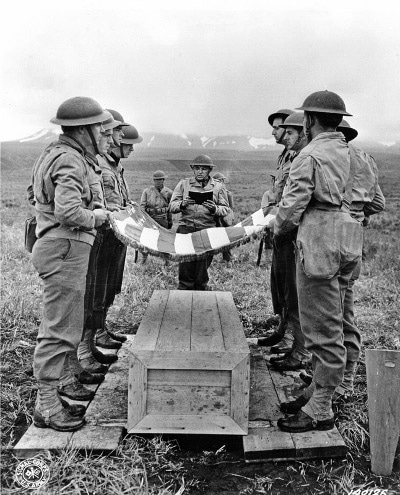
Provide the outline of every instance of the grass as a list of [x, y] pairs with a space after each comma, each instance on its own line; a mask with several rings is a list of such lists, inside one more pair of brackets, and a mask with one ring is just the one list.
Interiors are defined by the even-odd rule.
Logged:
[[[339, 429], [349, 449], [347, 459], [255, 464], [245, 464], [240, 448], [229, 440], [207, 440], [198, 444], [189, 437], [178, 442], [157, 436], [149, 439], [129, 435], [113, 455], [93, 456], [80, 454], [73, 450], [42, 454], [50, 466], [51, 480], [39, 493], [92, 494], [136, 494], [221, 493], [254, 494], [259, 493], [338, 494], [347, 493], [353, 488], [380, 487], [395, 490], [400, 484], [399, 468], [389, 477], [374, 476], [370, 471], [367, 401], [364, 354], [357, 371], [355, 395], [337, 411]], [[1, 481], [2, 493], [22, 493], [12, 478], [17, 462], [12, 453], [12, 447], [31, 422], [36, 391], [34, 379], [29, 375], [37, 331], [41, 316], [41, 285], [23, 245], [23, 222], [30, 212], [23, 195], [29, 180], [32, 157], [22, 153], [19, 157], [20, 168], [6, 167], [2, 174], [1, 243], [2, 256], [1, 321], [2, 335], [1, 348], [2, 476]], [[382, 189], [388, 200], [387, 211], [373, 219], [365, 232], [365, 261], [361, 277], [355, 286], [356, 316], [364, 338], [364, 348], [400, 349], [399, 329], [400, 263], [399, 233], [400, 173], [391, 157], [381, 156]], [[230, 266], [220, 262], [221, 255], [216, 256], [210, 270], [210, 285], [214, 289], [231, 291], [247, 336], [257, 336], [276, 323], [272, 310], [269, 288], [269, 252], [264, 253], [261, 267], [256, 266], [258, 243], [248, 243], [234, 250], [234, 259]], [[113, 328], [126, 333], [134, 333], [142, 318], [153, 290], [176, 288], [178, 266], [173, 263], [166, 267], [163, 261], [150, 257], [145, 265], [135, 264], [133, 251], [129, 249], [122, 293], [117, 299], [110, 316]], [[273, 162], [246, 154], [248, 170], [239, 170], [240, 155], [235, 155], [235, 166], [230, 169], [230, 188], [234, 194], [240, 219], [257, 209]], [[167, 168], [169, 186], [173, 186], [183, 174], [162, 159], [161, 151], [159, 156], [142, 157], [143, 164], [135, 168], [134, 162], [126, 166], [133, 199], [138, 200], [142, 189], [149, 184], [150, 169]]]

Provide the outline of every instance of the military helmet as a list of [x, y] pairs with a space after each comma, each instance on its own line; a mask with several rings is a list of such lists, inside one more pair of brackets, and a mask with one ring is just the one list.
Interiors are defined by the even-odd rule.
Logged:
[[284, 129], [288, 127], [303, 128], [303, 122], [304, 112], [294, 112], [288, 116], [283, 123], [278, 126]]
[[214, 174], [213, 174], [212, 178], [216, 180], [225, 180], [226, 178], [222, 173], [218, 172]]
[[161, 170], [158, 170], [153, 173], [153, 179], [166, 179], [167, 177], [165, 173]]
[[281, 109], [276, 112], [273, 113], [268, 116], [268, 121], [271, 126], [273, 125], [273, 121], [277, 118], [282, 118], [284, 122], [285, 120], [289, 115], [293, 113], [293, 110], [287, 109]]
[[105, 112], [99, 103], [93, 99], [88, 97], [72, 97], [61, 104], [57, 111], [56, 117], [52, 118], [49, 122], [63, 126], [75, 126], [95, 124], [103, 122], [109, 118], [109, 114]]
[[105, 109], [109, 112], [110, 112], [114, 119], [120, 122], [119, 127], [126, 126], [130, 125], [124, 121], [124, 119], [121, 114], [117, 111], [110, 109]]
[[123, 130], [124, 135], [121, 140], [121, 144], [135, 144], [140, 143], [144, 140], [143, 139], [139, 134], [137, 129], [133, 125], [127, 124], [126, 123], [126, 127]]
[[216, 165], [212, 162], [212, 159], [208, 156], [203, 154], [198, 156], [190, 163], [190, 165], [191, 167], [196, 165], [203, 166], [207, 166], [211, 168], [212, 168]]
[[336, 130], [343, 133], [345, 137], [347, 142], [349, 142], [356, 138], [358, 135], [358, 131], [350, 126], [348, 122], [347, 121], [343, 119], [339, 125]]
[[115, 120], [112, 114], [107, 110], [104, 111], [109, 115], [109, 118], [102, 123], [102, 128], [103, 126], [104, 130], [111, 130], [119, 126], [120, 126], [121, 122], [117, 120]]
[[302, 106], [297, 108], [297, 110], [300, 110], [317, 113], [327, 113], [351, 116], [351, 114], [346, 111], [345, 103], [341, 97], [335, 93], [327, 90], [312, 93], [306, 98]]

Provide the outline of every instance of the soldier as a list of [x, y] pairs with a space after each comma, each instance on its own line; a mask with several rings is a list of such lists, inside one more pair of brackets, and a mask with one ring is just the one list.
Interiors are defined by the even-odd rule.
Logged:
[[[275, 256], [273, 250], [271, 265], [270, 281], [272, 301], [274, 313], [279, 315], [280, 319], [278, 327], [271, 335], [262, 338], [258, 340], [258, 344], [264, 346], [271, 346], [271, 352], [276, 353], [290, 353], [293, 345], [293, 337], [290, 329], [288, 331], [287, 310], [283, 301], [285, 300], [286, 272], [281, 272], [275, 249]], [[280, 127], [285, 121], [287, 117], [294, 112], [288, 109], [282, 109], [268, 116], [268, 121], [272, 128], [272, 132], [277, 144], [284, 144], [284, 149], [278, 158], [276, 176], [271, 176], [273, 182], [271, 190], [266, 191], [263, 196], [261, 206], [264, 207], [278, 204], [282, 196], [282, 193], [288, 177], [291, 164], [291, 151], [287, 149], [285, 137], [285, 128]], [[266, 245], [272, 245], [272, 233], [267, 232], [264, 241]]]
[[[293, 371], [301, 368], [310, 361], [311, 355], [306, 349], [303, 335], [300, 324], [298, 306], [294, 244], [296, 240], [297, 228], [289, 232], [272, 238], [273, 269], [276, 276], [278, 306], [282, 308], [283, 319], [291, 326], [293, 337], [293, 343], [291, 351], [282, 357], [271, 357], [270, 361], [275, 369], [282, 371]], [[286, 131], [286, 149], [291, 152], [290, 163], [308, 143], [303, 130], [303, 112], [294, 112], [288, 116], [280, 127]], [[259, 345], [265, 345], [265, 340], [269, 346], [271, 337], [257, 340]]]
[[[115, 360], [115, 356], [102, 353], [95, 347], [94, 338], [96, 330], [102, 323], [102, 319], [97, 317], [93, 318], [93, 313], [99, 252], [104, 238], [105, 232], [111, 229], [108, 224], [105, 224], [98, 229], [95, 241], [93, 245], [89, 261], [85, 299], [85, 306], [87, 309], [83, 337], [78, 347], [78, 355], [79, 365], [83, 370], [82, 372], [77, 366], [78, 378], [81, 383], [100, 383], [104, 377], [103, 373], [108, 369], [103, 364], [109, 364]], [[97, 148], [97, 166], [100, 173], [101, 202], [100, 207], [105, 207], [105, 200], [103, 191], [104, 187], [102, 181], [100, 164], [107, 161], [107, 154], [110, 148], [113, 138], [113, 130], [121, 124], [120, 122], [115, 120], [108, 111], [109, 118], [102, 125], [103, 128]], [[108, 211], [118, 211], [119, 208], [112, 204], [108, 206]]]
[[[364, 225], [368, 224], [369, 217], [384, 210], [385, 200], [378, 183], [378, 170], [374, 158], [352, 144], [348, 146], [354, 149], [355, 163], [355, 170], [352, 188], [352, 202], [350, 208], [350, 214]], [[350, 396], [353, 392], [355, 372], [361, 352], [361, 335], [354, 318], [354, 300], [353, 287], [360, 274], [361, 268], [361, 260], [352, 273], [345, 294], [343, 304], [343, 327], [344, 345], [346, 349], [346, 362], [342, 383], [336, 387], [333, 399], [337, 402]], [[308, 388], [296, 400], [281, 404], [282, 411], [288, 413], [296, 413], [308, 402], [314, 387], [314, 383]], [[344, 136], [348, 143], [357, 137], [358, 131], [351, 127], [344, 118], [337, 128]]]
[[82, 336], [84, 320], [84, 300], [87, 270], [91, 247], [95, 239], [96, 229], [108, 219], [103, 208], [94, 209], [93, 198], [94, 192], [89, 185], [90, 161], [95, 162], [95, 153], [101, 130], [101, 123], [109, 117], [95, 100], [85, 97], [75, 97], [67, 100], [61, 104], [51, 122], [61, 125], [62, 131], [59, 140], [48, 147], [34, 164], [32, 181], [37, 221], [37, 239], [32, 252], [32, 261], [43, 282], [43, 318], [39, 329], [34, 356], [34, 374], [38, 384], [38, 392], [34, 415], [34, 425], [41, 428], [50, 428], [60, 431], [74, 431], [84, 424], [84, 406], [68, 406], [67, 402], [60, 399], [60, 395], [80, 400], [89, 400], [95, 394], [81, 385], [65, 363], [69, 353], [74, 353]]
[[[107, 349], [118, 349], [127, 337], [111, 332], [107, 327], [106, 320], [108, 311], [114, 301], [115, 297], [121, 290], [126, 253], [126, 246], [116, 238], [112, 230], [108, 229], [104, 233], [103, 243], [99, 251], [93, 316], [96, 327], [96, 345]], [[132, 140], [140, 143], [142, 139], [138, 134], [136, 129], [125, 121], [120, 113], [114, 110], [108, 109], [116, 121], [121, 123], [113, 129], [113, 137], [109, 153], [104, 155], [100, 161], [106, 202], [109, 208], [116, 209], [126, 206], [129, 202], [129, 190], [124, 175], [124, 170], [120, 163], [121, 158], [127, 158], [133, 149]], [[94, 357], [100, 362], [106, 362], [93, 351]], [[117, 360], [117, 355], [107, 356], [108, 360]], [[136, 133], [136, 137], [132, 137], [132, 133]]]
[[[162, 170], [158, 170], [153, 173], [153, 179], [154, 185], [143, 190], [140, 202], [140, 207], [154, 219], [158, 224], [167, 229], [171, 229], [173, 224], [171, 212], [168, 210], [172, 195], [172, 190], [165, 186], [164, 187], [164, 182], [167, 177]], [[147, 253], [142, 253], [142, 263], [146, 262], [148, 255]]]
[[346, 348], [343, 342], [343, 311], [342, 302], [353, 271], [361, 258], [362, 242], [362, 225], [349, 215], [355, 164], [343, 135], [336, 130], [344, 115], [350, 115], [339, 95], [329, 91], [320, 91], [310, 95], [299, 109], [304, 111], [304, 127], [309, 143], [293, 161], [288, 180], [274, 223], [274, 234], [278, 237], [299, 227], [296, 243], [296, 270], [300, 321], [307, 348], [312, 354], [313, 378], [314, 387], [310, 400], [296, 415], [280, 419], [277, 424], [283, 431], [300, 432], [314, 429], [327, 430], [334, 428], [334, 417], [332, 409], [332, 398], [336, 387], [341, 384], [346, 362]]
[[[213, 179], [218, 181], [222, 183], [225, 187], [228, 199], [229, 206], [232, 212], [232, 219], [230, 223], [230, 225], [223, 225], [223, 224], [220, 226], [228, 226], [233, 225], [234, 221], [234, 218], [233, 214], [234, 206], [233, 195], [231, 191], [227, 189], [225, 184], [226, 178], [222, 173], [218, 172], [213, 175]], [[228, 263], [232, 260], [231, 250], [225, 250], [227, 251], [223, 251], [222, 256], [223, 260]]]
[[[181, 217], [178, 226], [177, 233], [186, 234], [217, 226], [216, 225], [216, 217], [226, 216], [230, 211], [226, 191], [222, 184], [214, 180], [210, 175], [211, 170], [215, 166], [210, 157], [206, 155], [198, 155], [190, 165], [193, 171], [194, 177], [180, 180], [173, 193], [170, 205], [170, 211], [173, 213], [181, 213]], [[212, 256], [209, 256], [205, 259], [196, 261], [184, 262], [179, 263], [179, 280], [178, 289], [183, 290], [207, 290], [207, 285], [209, 280], [208, 269], [212, 261]], [[196, 201], [190, 197], [190, 191], [199, 192], [212, 191], [214, 199], [205, 201], [201, 204], [196, 204]]]

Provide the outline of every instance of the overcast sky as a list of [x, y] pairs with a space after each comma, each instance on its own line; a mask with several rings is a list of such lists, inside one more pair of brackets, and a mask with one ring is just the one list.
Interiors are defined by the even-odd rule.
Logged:
[[106, 107], [116, 109], [142, 132], [149, 131], [196, 134], [207, 136], [219, 134], [248, 134], [258, 137], [271, 137], [266, 116], [279, 108], [300, 106], [305, 98], [314, 91], [328, 89], [342, 95], [350, 114], [349, 122], [360, 131], [360, 137], [390, 142], [400, 139], [400, 2], [396, 0], [353, 0], [326, 2], [313, 0], [257, 1], [216, 0], [212, 1], [90, 0], [34, 0], [2, 3], [1, 52], [1, 106], [0, 141], [25, 137], [47, 126], [62, 101], [73, 96], [90, 96]]

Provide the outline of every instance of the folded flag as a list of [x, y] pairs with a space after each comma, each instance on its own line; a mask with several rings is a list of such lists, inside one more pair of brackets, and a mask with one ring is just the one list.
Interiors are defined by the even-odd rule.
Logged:
[[275, 217], [277, 207], [268, 207], [257, 211], [242, 221], [231, 227], [214, 227], [187, 234], [180, 234], [164, 228], [156, 222], [135, 203], [129, 205], [126, 209], [110, 214], [110, 224], [116, 236], [122, 242], [142, 252], [178, 262], [197, 260], [232, 248], [258, 238], [264, 233], [270, 223]]

